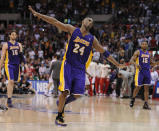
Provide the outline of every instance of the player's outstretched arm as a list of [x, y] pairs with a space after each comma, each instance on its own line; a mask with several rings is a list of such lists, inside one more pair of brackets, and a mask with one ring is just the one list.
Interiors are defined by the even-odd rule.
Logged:
[[65, 32], [67, 32], [71, 34], [72, 34], [75, 29], [75, 27], [69, 24], [65, 24], [59, 21], [55, 18], [45, 15], [39, 13], [34, 10], [33, 10], [31, 6], [29, 6], [29, 10], [31, 11], [33, 15], [41, 19], [46, 22], [55, 26]]
[[139, 68], [140, 69], [141, 68], [140, 65], [139, 66], [136, 62], [136, 60], [140, 54], [140, 51], [139, 50], [135, 51], [135, 52], [131, 58], [129, 64], [131, 64], [132, 66], [132, 64]]
[[1, 69], [3, 65], [6, 53], [6, 52], [8, 48], [8, 46], [6, 42], [5, 44], [3, 44], [1, 57], [0, 62], [0, 78], [1, 76]]
[[110, 53], [108, 51], [104, 50], [104, 49], [99, 43], [99, 42], [95, 36], [94, 39], [93, 44], [93, 48], [95, 48], [98, 52], [103, 53], [103, 54], [107, 59], [109, 61], [115, 65], [116, 66], [120, 68], [123, 68], [125, 66], [120, 64], [110, 55]]
[[138, 49], [136, 52], [135, 50], [135, 52], [131, 58], [129, 63], [132, 64], [136, 65], [136, 60], [140, 53]]

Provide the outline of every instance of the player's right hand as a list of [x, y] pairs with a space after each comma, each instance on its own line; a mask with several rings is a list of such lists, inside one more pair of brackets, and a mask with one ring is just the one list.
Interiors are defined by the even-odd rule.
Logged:
[[140, 71], [141, 67], [139, 64], [138, 64], [136, 64], [136, 69], [137, 67]]
[[28, 8], [32, 13], [34, 16], [37, 16], [37, 12], [34, 10], [33, 9], [29, 4]]

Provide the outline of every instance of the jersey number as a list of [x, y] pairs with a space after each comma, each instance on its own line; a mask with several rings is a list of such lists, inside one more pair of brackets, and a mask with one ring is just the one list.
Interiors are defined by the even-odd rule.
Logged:
[[73, 50], [74, 53], [76, 53], [80, 52], [81, 57], [84, 53], [85, 47], [84, 46], [80, 48], [80, 45], [79, 44], [75, 44], [75, 48]]
[[143, 58], [143, 63], [148, 63], [148, 58]]
[[12, 54], [14, 55], [18, 55], [18, 50], [12, 50]]

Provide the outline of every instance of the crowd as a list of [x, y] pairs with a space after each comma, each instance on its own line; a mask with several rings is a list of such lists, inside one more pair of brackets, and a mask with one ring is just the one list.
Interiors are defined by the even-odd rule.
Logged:
[[[3, 43], [8, 40], [8, 32], [13, 29], [13, 28], [17, 30], [18, 38], [17, 40], [22, 43], [24, 49], [24, 53], [29, 69], [30, 70], [25, 71], [24, 65], [21, 66], [22, 76], [25, 74], [27, 75], [27, 79], [32, 80], [49, 80], [49, 66], [52, 59], [55, 54], [59, 54], [62, 57], [65, 51], [65, 46], [67, 42], [67, 34], [59, 30], [54, 27], [39, 20], [32, 18], [28, 10], [27, 11], [27, 6], [31, 3], [36, 10], [42, 13], [55, 17], [61, 21], [68, 23], [68, 18], [76, 20], [76, 23], [71, 23], [78, 27], [80, 23], [77, 22], [89, 14], [104, 14], [113, 13], [113, 20], [109, 23], [99, 24], [95, 24], [91, 32], [93, 34], [98, 38], [102, 46], [106, 49], [110, 51], [112, 55], [117, 61], [121, 63], [129, 61], [134, 51], [140, 48], [141, 41], [144, 39], [147, 39], [149, 45], [149, 49], [154, 58], [155, 61], [159, 60], [159, 9], [159, 5], [158, 1], [148, 0], [126, 0], [128, 1], [122, 0], [119, 2], [115, 2], [108, 0], [78, 0], [78, 2], [71, 0], [53, 0], [55, 1], [48, 0], [49, 3], [43, 2], [39, 3], [35, 0], [36, 1], [27, 0], [29, 1], [22, 1], [18, 0], [11, 9], [15, 10], [14, 9], [22, 12], [26, 12], [26, 17], [28, 16], [32, 22], [29, 24], [10, 24], [6, 26], [2, 23], [0, 26], [0, 48], [2, 48]], [[116, 77], [117, 79], [117, 84], [119, 88], [122, 79], [124, 79], [124, 76], [120, 77], [122, 73], [116, 73], [121, 71], [116, 71], [111, 64], [111, 70], [109, 74], [110, 81], [113, 82]], [[103, 60], [103, 56], [94, 50], [93, 60], [99, 63], [105, 63]], [[131, 83], [127, 81], [134, 81], [131, 79], [125, 81], [122, 86], [126, 87], [125, 83]], [[117, 94], [120, 96], [118, 88], [116, 90]], [[129, 68], [124, 70], [130, 70]], [[56, 5], [56, 8], [53, 7]]]

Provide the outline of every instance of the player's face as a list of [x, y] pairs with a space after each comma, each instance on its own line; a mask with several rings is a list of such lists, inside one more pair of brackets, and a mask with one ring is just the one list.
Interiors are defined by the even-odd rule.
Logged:
[[10, 39], [12, 40], [16, 40], [17, 36], [16, 32], [12, 32], [10, 35]]
[[91, 18], [85, 18], [82, 23], [86, 30], [88, 31], [92, 28], [93, 24], [93, 19]]
[[141, 48], [144, 50], [145, 50], [149, 47], [148, 46], [147, 42], [142, 42], [141, 44]]

